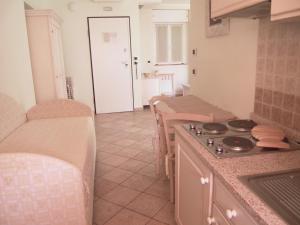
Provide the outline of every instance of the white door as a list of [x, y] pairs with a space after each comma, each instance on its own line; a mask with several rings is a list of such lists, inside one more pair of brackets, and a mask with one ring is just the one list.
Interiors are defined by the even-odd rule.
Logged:
[[96, 114], [103, 113], [121, 112], [128, 111], [133, 111], [133, 98], [131, 54], [130, 33], [129, 18], [125, 17], [123, 18], [89, 18], [90, 45], [91, 51], [95, 101], [96, 109]]

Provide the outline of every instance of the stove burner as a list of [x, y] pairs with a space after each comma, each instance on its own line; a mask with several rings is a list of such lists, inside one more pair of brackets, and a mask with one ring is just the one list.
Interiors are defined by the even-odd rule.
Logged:
[[254, 121], [250, 120], [233, 120], [228, 122], [228, 126], [232, 129], [236, 131], [246, 132], [251, 130], [253, 127], [257, 125]]
[[254, 148], [254, 146], [253, 142], [246, 138], [242, 137], [230, 136], [231, 137], [226, 137], [223, 139], [223, 143], [227, 148], [228, 146], [229, 150], [236, 152], [241, 152], [248, 151]]
[[228, 129], [224, 124], [216, 123], [205, 123], [204, 125], [203, 123], [203, 128], [205, 131], [206, 132], [210, 134], [221, 134], [225, 133]]

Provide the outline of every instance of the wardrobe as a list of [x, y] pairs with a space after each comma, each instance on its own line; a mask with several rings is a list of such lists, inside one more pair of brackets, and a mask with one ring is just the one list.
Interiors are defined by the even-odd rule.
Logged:
[[62, 21], [56, 13], [52, 10], [26, 10], [26, 15], [27, 29], [33, 77], [36, 99], [37, 103], [40, 103], [44, 101], [56, 99], [67, 98], [66, 79], [64, 64], [63, 52], [61, 36], [61, 25]]

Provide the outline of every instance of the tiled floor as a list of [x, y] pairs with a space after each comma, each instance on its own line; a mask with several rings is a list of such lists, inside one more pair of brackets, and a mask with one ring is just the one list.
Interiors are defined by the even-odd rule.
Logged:
[[94, 225], [175, 225], [174, 216], [174, 205], [169, 202], [169, 182], [156, 176], [154, 161], [155, 158], [152, 146], [152, 138], [154, 130], [153, 126], [152, 115], [148, 110], [143, 112], [121, 113], [100, 115], [96, 117], [97, 154], [96, 165], [95, 191], [94, 214]]

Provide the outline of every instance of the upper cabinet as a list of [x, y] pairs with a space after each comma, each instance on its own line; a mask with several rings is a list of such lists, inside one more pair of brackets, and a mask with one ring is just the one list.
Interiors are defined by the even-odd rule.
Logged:
[[273, 21], [285, 19], [290, 19], [292, 20], [296, 18], [299, 19], [300, 17], [300, 0], [272, 0], [271, 13], [271, 20]]
[[284, 20], [291, 20], [300, 19], [300, 0], [271, 0], [273, 1], [267, 0], [210, 0], [211, 16], [213, 18], [217, 18], [230, 16], [237, 17], [246, 17], [259, 18], [267, 15], [271, 15], [271, 21]]
[[[214, 18], [220, 17], [234, 13], [245, 9], [245, 10], [250, 9], [251, 13], [257, 10], [252, 8], [254, 7], [255, 9], [258, 5], [260, 9], [261, 4], [259, 3], [269, 3], [269, 1], [267, 0], [211, 0], [211, 17]], [[245, 11], [246, 15], [250, 13]], [[281, 1], [283, 0], [279, 0], [277, 1]], [[293, 1], [297, 1], [299, 0], [295, 0]]]

